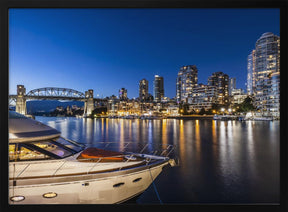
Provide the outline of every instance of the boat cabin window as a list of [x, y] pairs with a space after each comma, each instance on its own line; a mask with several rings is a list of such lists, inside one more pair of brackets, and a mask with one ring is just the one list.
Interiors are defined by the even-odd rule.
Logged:
[[34, 160], [47, 159], [59, 159], [67, 157], [76, 153], [82, 150], [84, 146], [81, 146], [81, 144], [74, 143], [73, 141], [69, 141], [61, 137], [55, 139], [38, 141], [13, 144], [9, 144], [9, 160], [12, 161]]
[[17, 161], [34, 160], [49, 159], [50, 157], [51, 156], [46, 155], [35, 150], [32, 150], [21, 145], [10, 144], [9, 147], [9, 161]]
[[62, 137], [58, 137], [60, 138], [53, 140], [56, 141], [56, 142], [61, 144], [76, 152], [78, 152], [82, 150], [84, 148], [81, 146], [79, 145], [81, 144], [73, 143], [67, 140]]
[[59, 157], [62, 158], [69, 156], [73, 153], [71, 150], [64, 148], [56, 143], [56, 142], [49, 141], [47, 140], [48, 141], [35, 142], [32, 144], [44, 150], [49, 152], [50, 153]]

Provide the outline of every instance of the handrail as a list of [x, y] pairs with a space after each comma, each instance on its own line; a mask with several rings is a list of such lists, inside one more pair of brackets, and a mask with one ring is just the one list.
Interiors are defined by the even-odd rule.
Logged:
[[[157, 143], [156, 148], [154, 144], [152, 152], [147, 152], [147, 148], [149, 145], [149, 143], [147, 142], [145, 143], [144, 143], [141, 150], [136, 152], [138, 154], [149, 154], [159, 156], [163, 156], [167, 157], [175, 150], [176, 146], [173, 144], [158, 144]], [[138, 143], [128, 142], [124, 142], [124, 147], [114, 146], [109, 144], [119, 144], [119, 142], [115, 141], [116, 142], [112, 141], [113, 142], [97, 142], [100, 146], [96, 146], [94, 147], [105, 149], [111, 150], [124, 152], [129, 153], [135, 153], [135, 151], [133, 151], [133, 147], [135, 145], [139, 145]], [[101, 144], [104, 144], [104, 147], [105, 148], [101, 147]], [[132, 149], [130, 149], [131, 144], [135, 144], [132, 146]]]
[[97, 162], [87, 171], [87, 173], [88, 175], [90, 171], [102, 160], [102, 156], [101, 158], [99, 158]]
[[[31, 164], [26, 164], [28, 165], [17, 175], [15, 179], [17, 179], [30, 165]], [[15, 171], [15, 167], [14, 165], [14, 169]]]
[[[173, 145], [168, 145], [166, 149], [165, 149], [161, 152], [160, 156], [164, 155], [164, 153], [168, 152], [168, 154], [165, 156], [168, 157], [169, 155], [174, 149]], [[168, 151], [171, 146], [171, 150], [169, 152]]]
[[[127, 154], [116, 155], [112, 157], [123, 157], [127, 159], [124, 164], [120, 167], [119, 166], [119, 170], [123, 169], [127, 163], [131, 161], [134, 157], [138, 155], [141, 156], [141, 155], [148, 146], [150, 144], [148, 143], [144, 145], [144, 146], [139, 153], [134, 153], [128, 154], [130, 153], [126, 152]], [[105, 156], [107, 157], [93, 158], [85, 158], [79, 159], [77, 160], [84, 161], [96, 161], [94, 162], [96, 163], [91, 166], [87, 167], [87, 172], [85, 173], [89, 174], [103, 159], [110, 157], [111, 156]], [[166, 149], [162, 150], [158, 155], [155, 154], [159, 152], [157, 149], [153, 152], [154, 157], [155, 156], [159, 156], [168, 157], [175, 148], [175, 147], [176, 146], [168, 144]], [[72, 161], [68, 160], [65, 160], [55, 171], [51, 176], [53, 177], [57, 174], [56, 173], [63, 169], [64, 165]], [[14, 175], [13, 178], [15, 180], [21, 175], [25, 172], [30, 165], [30, 163], [26, 165], [16, 177]], [[105, 148], [107, 148], [111, 143], [120, 144], [117, 142], [103, 142], [101, 143], [105, 143]], [[147, 157], [145, 161], [147, 166], [149, 164], [152, 159], [153, 158]], [[133, 142], [127, 142], [123, 148], [124, 150]], [[79, 155], [77, 154], [76, 154], [72, 156], [75, 158]], [[14, 173], [16, 168], [14, 166]]]
[[53, 176], [55, 176], [58, 171], [58, 169], [59, 171], [61, 167], [62, 169], [62, 166], [68, 161], [65, 161], [61, 164], [63, 165], [60, 165], [52, 175]]
[[[125, 166], [126, 164], [127, 163], [132, 159], [134, 155], [132, 154], [130, 155], [128, 156], [130, 156], [127, 160], [126, 162], [125, 160]], [[120, 167], [119, 170], [121, 170], [124, 166], [124, 165]]]
[[[170, 154], [174, 149], [175, 148], [171, 145], [169, 145], [173, 147], [171, 149], [166, 156], [167, 158]], [[168, 151], [168, 148], [167, 149]]]
[[[68, 163], [68, 160], [66, 160], [62, 163], [63, 164], [59, 166], [53, 174], [52, 176], [55, 176], [58, 171], [62, 168], [65, 163]], [[73, 157], [76, 158], [77, 154], [74, 154]]]
[[128, 146], [128, 144], [129, 146], [131, 142], [127, 142], [127, 143], [123, 148], [124, 151]]
[[141, 154], [144, 150], [145, 149], [146, 149], [149, 144], [148, 142], [142, 149], [140, 152]]

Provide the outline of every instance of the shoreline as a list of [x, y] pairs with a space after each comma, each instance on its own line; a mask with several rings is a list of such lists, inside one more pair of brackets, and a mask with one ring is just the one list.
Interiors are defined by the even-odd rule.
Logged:
[[183, 115], [181, 116], [169, 116], [165, 118], [170, 119], [193, 119], [191, 120], [198, 119], [211, 119], [211, 120], [213, 119], [213, 115]]

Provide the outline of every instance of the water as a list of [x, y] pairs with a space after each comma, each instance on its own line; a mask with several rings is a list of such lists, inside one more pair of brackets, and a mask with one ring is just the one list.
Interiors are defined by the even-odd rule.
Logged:
[[[233, 121], [198, 120], [178, 120], [174, 119], [150, 120], [104, 119], [105, 118], [92, 119], [42, 117], [36, 117], [36, 119], [62, 132], [62, 136], [90, 146], [99, 147], [101, 142], [116, 142], [118, 149], [122, 148], [126, 142], [131, 142], [133, 151], [139, 151], [148, 142], [147, 151], [154, 152], [161, 145], [176, 144], [175, 155], [179, 158], [180, 166], [164, 169], [154, 182], [161, 200], [165, 204], [187, 204], [234, 203], [238, 204], [263, 203], [279, 203], [280, 199], [279, 175], [280, 169], [280, 121], [249, 121], [245, 122]], [[139, 204], [160, 204], [152, 184], [135, 202]]]

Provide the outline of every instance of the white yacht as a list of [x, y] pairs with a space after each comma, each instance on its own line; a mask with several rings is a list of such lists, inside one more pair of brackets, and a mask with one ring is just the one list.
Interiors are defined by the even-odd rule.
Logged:
[[30, 118], [24, 116], [13, 111], [9, 111], [9, 204], [106, 204], [121, 203], [139, 195], [146, 190], [153, 181], [161, 172], [163, 168], [168, 165], [175, 166], [175, 161], [167, 156], [160, 156], [138, 153], [129, 153], [112, 151], [96, 148], [87, 148], [83, 145], [62, 137], [59, 131]]

